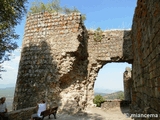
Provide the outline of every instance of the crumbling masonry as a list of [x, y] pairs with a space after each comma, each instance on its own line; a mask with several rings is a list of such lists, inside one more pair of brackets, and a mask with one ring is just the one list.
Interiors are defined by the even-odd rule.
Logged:
[[132, 88], [131, 99], [132, 103], [131, 106], [132, 112], [149, 113], [160, 113], [160, 72], [160, 38], [159, 40], [160, 32], [160, 4], [159, 0], [138, 0], [133, 21], [132, 30], [113, 30], [103, 31], [103, 39], [100, 41], [94, 41], [94, 31], [87, 31], [81, 20], [81, 14], [75, 13], [68, 15], [63, 15], [44, 13], [40, 13], [28, 16], [25, 28], [25, 32], [23, 42], [23, 49], [21, 55], [15, 93], [14, 98], [13, 109], [20, 109], [35, 106], [37, 101], [41, 99], [45, 99], [50, 107], [58, 104], [60, 107], [59, 111], [63, 110], [69, 113], [76, 113], [87, 106], [92, 104], [94, 83], [99, 70], [106, 64], [112, 62], [127, 62], [132, 64]]
[[127, 67], [126, 67], [126, 69], [124, 73], [123, 72], [123, 76], [124, 90], [124, 100], [131, 101], [131, 97], [132, 87], [132, 83], [131, 72], [131, 68]]

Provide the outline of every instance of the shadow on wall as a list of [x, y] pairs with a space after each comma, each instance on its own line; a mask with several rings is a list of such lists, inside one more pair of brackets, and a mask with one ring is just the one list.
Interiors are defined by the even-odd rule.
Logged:
[[132, 64], [133, 60], [133, 56], [132, 45], [131, 34], [131, 30], [124, 30], [123, 43], [123, 60], [124, 58], [125, 62], [129, 62], [127, 63]]
[[23, 109], [24, 108], [36, 106], [37, 102], [38, 102], [43, 99], [47, 101], [48, 105], [48, 106], [52, 106], [55, 104], [60, 100], [58, 88], [59, 84], [56, 78], [58, 77], [57, 72], [57, 66], [53, 56], [50, 51], [51, 51], [51, 49], [49, 45], [48, 45], [46, 41], [42, 41], [36, 45], [33, 44], [35, 43], [29, 43], [29, 47], [24, 47], [21, 54], [21, 58], [19, 66], [19, 71], [17, 79], [16, 88], [14, 98], [13, 106], [13, 110]]
[[126, 117], [130, 117], [130, 112], [131, 114], [130, 107], [131, 101], [123, 100], [120, 102], [120, 108], [122, 113], [126, 115]]

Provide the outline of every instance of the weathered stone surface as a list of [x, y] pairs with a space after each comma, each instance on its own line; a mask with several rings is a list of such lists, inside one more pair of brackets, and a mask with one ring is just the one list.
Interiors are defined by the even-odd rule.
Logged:
[[36, 107], [29, 107], [31, 108], [22, 109], [14, 111], [12, 111], [8, 113], [9, 119], [10, 120], [29, 120], [30, 119], [32, 114], [36, 113]]
[[105, 101], [102, 103], [101, 104], [101, 108], [105, 110], [108, 110], [112, 108], [119, 107], [124, 107], [129, 106], [129, 105], [131, 101], [121, 100], [117, 100], [119, 99], [115, 100], [111, 100]]
[[89, 38], [88, 41], [88, 58], [89, 62], [88, 67], [88, 76], [87, 93], [88, 93], [87, 98], [87, 105], [91, 105], [92, 107], [93, 101], [94, 93], [93, 89], [96, 78], [100, 69], [106, 64], [112, 62], [125, 62], [123, 61], [130, 63], [132, 62], [132, 45], [130, 37], [130, 31], [124, 30], [108, 30], [110, 31], [105, 31], [101, 34], [103, 34], [103, 38], [101, 41], [97, 42], [93, 39], [94, 37], [94, 31], [88, 31]]
[[[40, 13], [41, 14], [36, 14], [28, 17], [25, 29], [25, 33], [23, 42], [23, 46], [17, 81], [14, 99], [13, 108], [15, 110], [35, 106], [37, 102], [41, 99], [45, 99], [49, 108], [55, 105], [61, 105], [62, 109], [64, 110], [63, 106], [66, 106], [67, 103], [68, 107], [67, 110], [71, 108], [70, 106], [73, 105], [78, 106], [74, 108], [76, 112], [79, 106], [81, 109], [80, 103], [82, 103], [81, 98], [84, 94], [83, 90], [84, 88], [84, 84], [77, 86], [77, 83], [81, 83], [85, 81], [87, 77], [87, 72], [86, 70], [88, 62], [87, 57], [88, 56], [87, 51], [87, 32], [85, 28], [81, 22], [80, 15], [75, 13], [67, 16], [54, 14]], [[70, 102], [74, 100], [77, 99], [76, 105]], [[68, 96], [68, 102], [64, 99]], [[74, 113], [74, 110], [71, 111]], [[81, 92], [81, 94], [78, 93]], [[58, 109], [61, 110], [61, 108]]]
[[128, 62], [132, 62], [132, 45], [130, 37], [130, 31], [124, 30], [111, 30], [109, 31], [105, 31], [101, 34], [103, 34], [103, 39], [101, 41], [97, 41], [97, 43], [94, 39], [94, 31], [88, 31], [89, 37], [88, 43], [88, 47], [89, 59], [93, 61], [99, 61], [114, 62], [116, 61], [121, 62], [125, 61]]
[[126, 69], [124, 73], [123, 72], [123, 76], [124, 90], [124, 99], [128, 101], [131, 101], [131, 97], [132, 85], [131, 72], [131, 68], [127, 67], [126, 68]]
[[[138, 0], [137, 5], [134, 16], [131, 34], [132, 43], [133, 47], [133, 60], [132, 77], [133, 81], [132, 94], [132, 111], [136, 113], [150, 113], [155, 114], [160, 113], [160, 107], [159, 100], [160, 96], [159, 91], [159, 80], [160, 76], [159, 72], [160, 64], [160, 53], [159, 48], [160, 48], [159, 44], [160, 38], [159, 40], [160, 32], [160, 4], [159, 0]], [[136, 107], [141, 110], [139, 112], [135, 109], [135, 105]], [[150, 108], [147, 111], [149, 112], [146, 112], [146, 108]]]
[[[40, 13], [28, 16], [25, 28], [25, 33], [23, 41], [23, 49], [21, 55], [21, 59], [19, 67], [19, 71], [17, 81], [13, 107], [14, 110], [19, 109], [35, 106], [37, 101], [41, 99], [45, 99], [47, 101], [47, 105], [50, 106], [59, 105], [59, 111], [71, 111], [71, 113], [75, 113], [89, 105], [92, 105], [94, 83], [98, 72], [101, 67], [105, 64], [109, 62], [116, 61], [120, 62], [125, 61], [129, 62], [132, 61], [131, 42], [130, 35], [130, 31], [119, 30], [111, 31], [103, 31], [103, 38], [101, 41], [97, 42], [93, 39], [94, 35], [94, 31], [87, 31], [82, 23], [80, 14], [75, 13], [68, 15], [63, 15], [44, 13]], [[125, 55], [124, 51], [128, 52]]]

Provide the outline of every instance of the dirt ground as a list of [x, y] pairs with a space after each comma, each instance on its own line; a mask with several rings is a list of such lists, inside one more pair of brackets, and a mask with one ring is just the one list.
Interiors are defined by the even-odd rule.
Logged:
[[[93, 107], [95, 108], [88, 108], [84, 111], [83, 112], [76, 115], [70, 116], [72, 115], [64, 114], [57, 114], [57, 120], [134, 120], [132, 119], [127, 116], [129, 112], [129, 108], [120, 108], [118, 107], [110, 109], [106, 111], [103, 110], [99, 108]], [[43, 120], [55, 120], [51, 114], [51, 119], [48, 119], [47, 117]]]

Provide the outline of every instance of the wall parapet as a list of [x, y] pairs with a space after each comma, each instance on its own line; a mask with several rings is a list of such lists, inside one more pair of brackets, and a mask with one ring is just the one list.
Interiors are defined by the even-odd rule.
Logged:
[[8, 113], [9, 119], [12, 120], [26, 120], [30, 119], [32, 114], [35, 113], [36, 113], [36, 107], [29, 107], [31, 108], [27, 108], [13, 111], [9, 112]]
[[125, 107], [130, 105], [131, 101], [123, 100], [122, 100], [116, 99], [118, 100], [108, 100], [104, 101], [101, 105], [101, 108], [105, 110], [108, 110], [112, 108], [119, 107]]

